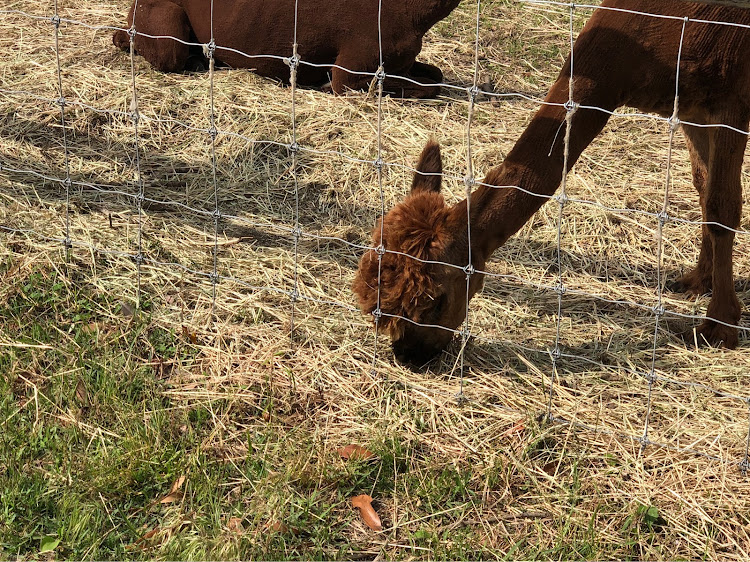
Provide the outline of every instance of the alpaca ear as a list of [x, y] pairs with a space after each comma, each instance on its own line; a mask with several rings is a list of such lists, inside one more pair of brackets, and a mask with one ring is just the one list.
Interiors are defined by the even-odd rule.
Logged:
[[442, 162], [440, 148], [439, 144], [431, 139], [424, 148], [421, 154], [416, 168], [419, 173], [414, 174], [411, 190], [412, 195], [419, 192], [440, 192], [442, 176]]

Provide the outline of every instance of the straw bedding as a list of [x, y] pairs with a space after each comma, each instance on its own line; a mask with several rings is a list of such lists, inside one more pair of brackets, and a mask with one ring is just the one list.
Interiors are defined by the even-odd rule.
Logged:
[[[222, 132], [215, 141], [219, 219], [217, 297], [211, 310], [215, 206], [209, 126], [209, 74], [164, 75], [136, 57], [135, 70], [140, 110], [138, 149], [145, 199], [140, 217], [133, 126], [127, 115], [131, 104], [130, 59], [111, 45], [111, 32], [65, 22], [60, 27], [60, 53], [70, 175], [73, 180], [69, 217], [74, 263], [97, 265], [87, 283], [95, 290], [115, 292], [126, 302], [136, 302], [137, 265], [132, 261], [142, 231], [141, 288], [153, 305], [154, 322], [175, 329], [188, 325], [203, 343], [198, 360], [175, 369], [168, 393], [177, 405], [210, 398], [255, 402], [260, 384], [281, 401], [320, 393], [325, 403], [299, 422], [320, 431], [329, 447], [391, 434], [420, 444], [421, 454], [438, 462], [475, 464], [478, 474], [508, 465], [518, 481], [534, 482], [534, 494], [515, 496], [511, 487], [487, 490], [473, 525], [485, 527], [487, 545], [501, 549], [523, 534], [548, 541], [535, 518], [498, 518], [497, 505], [515, 515], [538, 507], [548, 518], [574, 517], [596, 521], [598, 541], [619, 538], [618, 514], [629, 513], [634, 503], [659, 505], [670, 533], [660, 546], [644, 546], [641, 555], [656, 558], [711, 556], [742, 559], [750, 555], [747, 512], [748, 479], [739, 472], [748, 434], [747, 375], [750, 363], [745, 335], [736, 351], [697, 349], [674, 335], [691, 324], [675, 318], [660, 323], [653, 355], [657, 275], [655, 218], [612, 210], [626, 208], [658, 213], [664, 197], [668, 135], [665, 123], [626, 116], [614, 119], [581, 159], [568, 183], [568, 196], [599, 204], [568, 204], [562, 227], [562, 278], [566, 288], [560, 321], [562, 357], [550, 405], [554, 423], [536, 424], [547, 409], [557, 317], [557, 294], [541, 287], [556, 285], [557, 205], [547, 205], [497, 254], [487, 268], [502, 277], [488, 278], [484, 291], [473, 300], [462, 375], [459, 342], [427, 371], [411, 371], [396, 365], [383, 337], [375, 344], [369, 320], [360, 314], [350, 288], [358, 258], [382, 206], [376, 173], [378, 101], [370, 92], [337, 97], [313, 90], [296, 91], [296, 135], [302, 150], [296, 170], [290, 168], [292, 91], [245, 71], [221, 70], [214, 77], [216, 126]], [[0, 131], [0, 224], [22, 232], [2, 234], [0, 251], [15, 260], [60, 263], [66, 213], [64, 185], [11, 168], [63, 179], [66, 173], [59, 106], [34, 98], [58, 98], [52, 27], [47, 19], [0, 13]], [[479, 78], [496, 92], [518, 92], [541, 98], [568, 50], [567, 10], [496, 1], [483, 4]], [[430, 136], [443, 144], [447, 199], [454, 203], [464, 195], [467, 105], [463, 92], [449, 91], [437, 101], [382, 100], [382, 143], [384, 170], [384, 204], [387, 209], [406, 193], [415, 159]], [[471, 141], [477, 178], [501, 161], [530, 118], [537, 104], [517, 97], [480, 99], [476, 106]], [[443, 67], [448, 82], [467, 88], [473, 80], [475, 5], [468, 1], [426, 37], [423, 59]], [[698, 226], [669, 222], [665, 228], [663, 272], [671, 279], [697, 260]], [[701, 220], [684, 143], [677, 135], [673, 160], [670, 216]], [[123, 24], [126, 1], [61, 2], [60, 15], [95, 27]], [[737, 236], [735, 267], [740, 300], [749, 303], [747, 236]], [[709, 299], [664, 293], [665, 308], [683, 314], [702, 314]], [[571, 477], [573, 460], [581, 473], [581, 502], [571, 515], [558, 487]], [[638, 455], [646, 417], [652, 356], [655, 360], [648, 436], [653, 443]], [[8, 7], [49, 17], [48, 3], [17, 1]], [[410, 506], [383, 498], [381, 508], [395, 522]], [[300, 239], [295, 267], [295, 173], [298, 180]], [[296, 274], [301, 301], [290, 303]], [[540, 453], [528, 453], [539, 440], [549, 445]], [[508, 433], [522, 419], [526, 429]], [[747, 212], [740, 228], [750, 229]]]

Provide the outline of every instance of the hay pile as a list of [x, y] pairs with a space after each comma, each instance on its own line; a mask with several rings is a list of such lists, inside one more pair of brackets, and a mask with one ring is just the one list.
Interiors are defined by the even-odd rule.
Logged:
[[[413, 372], [396, 365], [382, 337], [376, 351], [369, 321], [358, 312], [350, 287], [359, 255], [382, 206], [373, 162], [378, 150], [376, 98], [361, 92], [338, 98], [313, 90], [296, 91], [297, 139], [302, 148], [295, 181], [287, 145], [291, 140], [291, 90], [245, 71], [223, 70], [214, 76], [216, 124], [223, 133], [216, 139], [218, 203], [214, 198], [209, 121], [209, 75], [163, 75], [137, 57], [135, 72], [141, 113], [138, 146], [145, 201], [139, 215], [134, 131], [130, 116], [130, 57], [112, 47], [110, 30], [96, 28], [123, 24], [127, 1], [62, 2], [60, 16], [87, 24], [62, 22], [59, 39], [71, 185], [69, 203], [59, 179], [67, 177], [59, 106], [44, 100], [57, 100], [57, 68], [49, 6], [17, 0], [0, 17], [0, 163], [0, 218], [3, 256], [30, 256], [37, 262], [59, 263], [68, 220], [75, 261], [98, 266], [88, 284], [136, 302], [138, 269], [132, 259], [140, 240], [146, 261], [140, 266], [141, 293], [153, 303], [154, 321], [171, 328], [190, 327], [204, 343], [200, 362], [178, 368], [169, 394], [177, 404], [209, 399], [256, 400], [246, 389], [271, 380], [279, 395], [324, 393], [326, 406], [303, 422], [318, 429], [332, 446], [383, 433], [419, 442], [423, 456], [449, 463], [473, 463], [479, 472], [505, 466], [536, 489], [534, 496], [512, 502], [512, 488], [488, 490], [473, 525], [486, 525], [487, 545], [503, 550], [513, 535], [549, 540], [534, 519], [497, 519], [497, 505], [517, 514], [538, 506], [549, 518], [575, 517], [596, 523], [596, 541], [618, 541], [620, 528], [609, 527], [634, 504], [659, 505], [671, 532], [662, 545], [641, 552], [651, 558], [715, 556], [743, 559], [750, 555], [747, 513], [748, 482], [736, 465], [744, 459], [748, 432], [747, 337], [736, 351], [695, 349], [674, 335], [689, 324], [671, 320], [658, 331], [649, 422], [650, 445], [638, 456], [650, 396], [645, 376], [651, 368], [656, 297], [656, 219], [612, 211], [622, 208], [659, 212], [663, 198], [668, 135], [665, 123], [624, 116], [613, 120], [579, 162], [568, 184], [568, 196], [598, 204], [568, 204], [563, 225], [563, 281], [571, 292], [562, 298], [560, 378], [553, 391], [551, 412], [560, 423], [538, 426], [535, 417], [546, 412], [556, 329], [557, 295], [535, 287], [556, 284], [557, 206], [545, 206], [494, 258], [484, 291], [471, 302], [471, 340], [462, 371], [458, 344], [427, 372]], [[483, 3], [479, 79], [500, 93], [517, 92], [540, 98], [568, 52], [567, 9], [494, 1]], [[448, 91], [442, 99], [424, 102], [383, 99], [383, 142], [385, 208], [406, 194], [414, 161], [430, 136], [441, 142], [448, 176], [464, 177], [467, 101], [461, 91]], [[483, 97], [476, 107], [471, 139], [477, 177], [502, 160], [538, 105], [520, 97]], [[423, 58], [442, 67], [449, 82], [466, 88], [472, 84], [474, 5], [468, 1], [427, 36]], [[670, 222], [665, 230], [664, 270], [671, 279], [697, 260], [698, 227]], [[678, 136], [673, 159], [672, 217], [701, 220], [686, 149]], [[579, 504], [571, 515], [559, 497], [558, 483], [569, 476], [569, 456], [585, 469]], [[738, 235], [735, 266], [741, 301], [748, 303], [748, 240]], [[665, 293], [666, 309], [688, 315], [702, 315], [708, 300]], [[222, 278], [213, 304], [214, 205], [220, 208], [217, 270]], [[463, 198], [463, 182], [450, 178], [444, 183], [450, 202]], [[542, 441], [547, 459], [529, 458], [527, 446]], [[296, 260], [293, 233], [297, 204], [302, 232]], [[294, 339], [289, 338], [295, 275], [301, 299], [294, 306]], [[385, 503], [391, 522], [404, 521], [395, 504]], [[508, 432], [524, 419], [525, 431]], [[740, 228], [750, 228], [747, 212]], [[455, 400], [462, 388], [467, 402]]]

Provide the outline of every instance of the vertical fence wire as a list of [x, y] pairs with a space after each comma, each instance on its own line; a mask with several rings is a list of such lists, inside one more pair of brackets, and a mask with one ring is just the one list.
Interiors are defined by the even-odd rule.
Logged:
[[655, 321], [650, 371], [646, 377], [648, 383], [647, 400], [643, 432], [640, 442], [640, 453], [642, 454], [649, 442], [648, 433], [652, 406], [653, 388], [657, 378], [655, 371], [655, 367], [657, 352], [657, 342], [661, 317], [665, 314], [663, 303], [663, 273], [662, 269], [663, 253], [663, 231], [668, 218], [668, 213], [671, 179], [672, 157], [674, 136], [679, 124], [678, 112], [679, 108], [679, 91], [680, 69], [685, 29], [689, 19], [685, 17], [682, 22], [682, 26], [679, 46], [677, 56], [675, 80], [675, 90], [673, 106], [673, 112], [668, 122], [669, 126], [669, 134], [665, 180], [664, 196], [661, 210], [658, 216], [657, 245], [656, 254], [657, 292], [657, 303], [654, 309]]
[[66, 116], [65, 113], [66, 102], [63, 89], [59, 39], [59, 31], [61, 20], [58, 7], [58, 0], [54, 1], [54, 14], [50, 20], [53, 26], [54, 46], [56, 61], [56, 67], [57, 89], [58, 98], [57, 103], [60, 108], [60, 118], [62, 133], [63, 153], [65, 172], [64, 184], [65, 192], [65, 225], [64, 246], [66, 254], [66, 262], [69, 258], [72, 247], [72, 243], [70, 231], [70, 195], [71, 185], [69, 148], [68, 146]]
[[212, 180], [214, 204], [213, 219], [214, 233], [213, 260], [211, 277], [212, 295], [211, 312], [215, 319], [216, 309], [217, 286], [219, 282], [218, 265], [219, 239], [219, 225], [221, 217], [218, 192], [216, 148], [217, 132], [215, 110], [215, 86], [214, 82], [215, 70], [215, 50], [216, 46], [214, 32], [214, 0], [210, 1], [210, 42], [203, 47], [209, 61], [209, 87], [210, 109], [208, 134], [210, 139], [210, 144], [212, 171]]
[[461, 332], [460, 365], [460, 389], [457, 397], [459, 402], [464, 401], [465, 350], [471, 335], [471, 325], [469, 313], [470, 286], [472, 277], [475, 273], [472, 255], [471, 210], [471, 193], [475, 183], [473, 164], [472, 145], [471, 135], [474, 112], [478, 93], [480, 25], [481, 19], [481, 0], [477, 0], [476, 10], [473, 81], [472, 85], [468, 90], [468, 106], [466, 130], [466, 176], [464, 180], [465, 186], [466, 209], [467, 217], [467, 264], [464, 269], [466, 280], [466, 290], [465, 317], [464, 326]]
[[[648, 213], [658, 220], [656, 252], [656, 306], [652, 308], [655, 318], [649, 371], [643, 377], [648, 383], [648, 388], [642, 435], [639, 439], [642, 453], [648, 445], [659, 445], [649, 440], [650, 420], [656, 381], [664, 379], [656, 375], [657, 342], [662, 318], [666, 313], [663, 301], [664, 280], [663, 263], [665, 226], [671, 221], [668, 212], [672, 179], [672, 151], [675, 132], [680, 124], [678, 116], [680, 71], [684, 37], [688, 18], [684, 18], [677, 57], [673, 113], [669, 120], [669, 136], [663, 204], [658, 214]], [[565, 206], [569, 201], [567, 193], [570, 141], [573, 117], [579, 106], [574, 101], [573, 29], [576, 5], [569, 3], [570, 74], [568, 100], [564, 105], [565, 112], [564, 158], [560, 193], [554, 198], [559, 205], [556, 248], [557, 284], [554, 288], [557, 295], [557, 311], [554, 347], [551, 351], [552, 369], [547, 398], [547, 417], [552, 419], [555, 385], [559, 384], [560, 360], [568, 355], [561, 352], [562, 306], [565, 290], [561, 247]], [[137, 304], [140, 309], [142, 298], [142, 264], [150, 262], [144, 258], [144, 216], [145, 186], [141, 166], [145, 153], [140, 124], [149, 118], [140, 114], [135, 62], [136, 18], [140, 3], [136, 0], [133, 8], [132, 21], [128, 34], [130, 41], [130, 66], [132, 98], [127, 116], [132, 122], [137, 215], [137, 252], [127, 254], [137, 265]], [[472, 157], [472, 125], [478, 93], [479, 47], [481, 12], [481, 0], [477, 0], [473, 85], [468, 90], [468, 115], [466, 125], [466, 175], [468, 263], [464, 269], [466, 276], [466, 320], [461, 335], [459, 400], [464, 399], [465, 350], [471, 335], [468, 303], [473, 269], [470, 194], [475, 182]], [[301, 235], [298, 166], [300, 148], [297, 141], [297, 72], [299, 61], [297, 40], [298, 4], [295, 0], [294, 36], [292, 56], [286, 61], [290, 68], [291, 100], [291, 141], [288, 146], [295, 200], [293, 237], [294, 241], [294, 285], [291, 295], [291, 311], [290, 332], [293, 341], [299, 294], [299, 244]], [[64, 179], [55, 180], [65, 187], [65, 233], [63, 241], [68, 257], [73, 244], [71, 229], [71, 188], [81, 182], [72, 182], [70, 140], [74, 138], [72, 124], [69, 138], [68, 121], [74, 120], [67, 108], [74, 102], [74, 95], [67, 102], [64, 94], [60, 47], [60, 26], [63, 21], [59, 15], [58, 0], [54, 1], [54, 15], [49, 19], [54, 27], [54, 48], [56, 60], [57, 100], [49, 100], [59, 106], [65, 171]], [[210, 104], [210, 123], [208, 131], [211, 141], [211, 152], [214, 207], [213, 213], [214, 231], [211, 310], [215, 313], [220, 275], [218, 262], [220, 213], [216, 148], [218, 132], [216, 120], [214, 79], [215, 73], [214, 0], [211, 0], [211, 40], [204, 48], [209, 60]], [[378, 2], [378, 21], [379, 66], [375, 76], [377, 83], [377, 158], [371, 163], [375, 166], [380, 196], [381, 218], [385, 215], [383, 143], [383, 101], [385, 74], [383, 55], [382, 32], [382, 0]], [[377, 305], [373, 313], [376, 326], [371, 371], [376, 372], [378, 345], [378, 328], [381, 321], [380, 301], [382, 260], [385, 253], [383, 223], [381, 219], [379, 243], [375, 249], [378, 257]], [[750, 398], [745, 398], [749, 419], [743, 459], [739, 464], [744, 474], [750, 467]]]
[[291, 170], [294, 188], [294, 202], [295, 206], [294, 213], [293, 244], [294, 261], [293, 268], [293, 287], [290, 297], [291, 310], [290, 317], [290, 339], [293, 346], [294, 342], [296, 303], [299, 296], [299, 245], [301, 233], [300, 220], [299, 181], [297, 168], [299, 148], [297, 140], [297, 120], [296, 116], [297, 74], [300, 58], [298, 52], [298, 0], [295, 0], [294, 13], [293, 54], [288, 60], [290, 71], [291, 103], [291, 142], [288, 148], [291, 159]]
[[570, 141], [573, 117], [578, 107], [574, 99], [574, 26], [575, 4], [569, 4], [569, 29], [570, 71], [568, 89], [568, 100], [564, 105], [565, 113], [565, 125], [563, 165], [560, 192], [555, 198], [560, 206], [557, 219], [556, 250], [557, 282], [555, 289], [557, 296], [557, 309], [554, 347], [551, 351], [552, 370], [549, 384], [547, 410], [546, 415], [548, 420], [552, 418], [552, 408], [555, 382], [559, 379], [559, 363], [562, 357], [560, 346], [562, 315], [562, 299], [566, 290], [563, 279], [562, 253], [561, 249], [562, 241], [562, 228], [565, 206], [568, 201], [567, 192], [567, 179], [569, 168]]
[[137, 34], [136, 21], [139, 0], [136, 0], [133, 7], [132, 24], [128, 31], [129, 41], [129, 49], [131, 76], [132, 97], [130, 107], [130, 117], [133, 123], [136, 172], [136, 181], [138, 192], [136, 199], [138, 232], [137, 233], [137, 251], [134, 257], [137, 270], [136, 307], [140, 310], [142, 303], [142, 264], [144, 260], [142, 243], [143, 223], [143, 203], [145, 199], [144, 186], [141, 168], [141, 162], [139, 130], [139, 123], [140, 117], [135, 67], [135, 38]]
[[383, 60], [382, 37], [382, 0], [378, 0], [378, 19], [377, 24], [379, 55], [379, 66], [375, 76], [377, 83], [377, 157], [374, 163], [377, 175], [380, 204], [380, 217], [379, 242], [376, 248], [378, 259], [377, 300], [373, 314], [375, 322], [373, 358], [372, 357], [371, 376], [375, 376], [377, 372], [376, 368], [380, 322], [382, 315], [380, 306], [381, 302], [381, 289], [382, 259], [385, 254], [384, 237], [385, 199], [383, 185], [383, 171], [384, 163], [382, 157], [382, 105], [385, 74]]

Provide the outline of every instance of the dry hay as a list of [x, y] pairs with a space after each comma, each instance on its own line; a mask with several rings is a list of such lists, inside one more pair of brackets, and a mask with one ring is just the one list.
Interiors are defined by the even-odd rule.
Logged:
[[[569, 204], [565, 210], [562, 245], [563, 281], [570, 291], [562, 300], [560, 379], [553, 392], [552, 413], [561, 423], [537, 427], [535, 418], [546, 411], [556, 329], [557, 295], [534, 286], [556, 284], [557, 206], [547, 205], [501, 250], [487, 268], [496, 274], [471, 304], [471, 331], [462, 378], [459, 344], [427, 373], [397, 367], [382, 339], [375, 358], [370, 322], [358, 312], [350, 287], [360, 251], [381, 208], [377, 178], [377, 104], [374, 96], [358, 92], [342, 98], [304, 89], [296, 93], [297, 137], [301, 147], [298, 169], [301, 237], [296, 270], [294, 254], [295, 189], [287, 145], [291, 140], [291, 90], [243, 71], [220, 71], [215, 76], [216, 127], [225, 132], [216, 141], [220, 225], [218, 270], [222, 277], [212, 317], [213, 179], [209, 139], [209, 75], [163, 75], [136, 58], [136, 79], [141, 113], [139, 149], [146, 201], [138, 217], [133, 126], [127, 115], [130, 102], [130, 57], [111, 46], [111, 32], [63, 22], [60, 32], [62, 81], [65, 94], [70, 176], [77, 182], [71, 189], [70, 224], [74, 261], [97, 264], [90, 286], [136, 301], [136, 266], [132, 260], [141, 224], [146, 261], [141, 270], [142, 289], [154, 305], [154, 321], [172, 328], [189, 325], [203, 345], [200, 359], [175, 369], [169, 392], [175, 403], [227, 398], [256, 404], [259, 385], [282, 401], [318, 395], [322, 404], [299, 421], [323, 435], [326, 448], [392, 434], [419, 444], [420, 455], [436, 462], [473, 464], [477, 471], [508, 470], [534, 494], [511, 488], [487, 489], [473, 525], [485, 528], [487, 546], [503, 549], [525, 534], [541, 544], [554, 543], [530, 513], [594, 521], [597, 541], [619, 541], [622, 518], [637, 505], [656, 505], [667, 522], [664, 540], [639, 552], [649, 558], [696, 557], [747, 558], [750, 552], [746, 514], [748, 482], [736, 465], [744, 459], [748, 425], [745, 382], [750, 363], [745, 336], [736, 351], [695, 349], [673, 335], [688, 324], [672, 320], [658, 331], [649, 431], [652, 444], [639, 454], [648, 401], [656, 295], [656, 218], [607, 210], [625, 208], [659, 212], [663, 200], [668, 133], [665, 123], [638, 118], [618, 117], [585, 153], [568, 181], [569, 196], [601, 205]], [[6, 12], [0, 15], [2, 60], [0, 103], [0, 155], [4, 167], [35, 171], [54, 178], [65, 178], [59, 107], [35, 98], [56, 99], [56, 66], [50, 21]], [[495, 1], [483, 4], [480, 80], [496, 90], [542, 96], [567, 53], [567, 11]], [[464, 177], [467, 102], [462, 92], [449, 92], [441, 100], [423, 102], [383, 99], [382, 159], [399, 165], [384, 168], [385, 207], [399, 200], [409, 187], [411, 165], [430, 136], [442, 142], [447, 174]], [[0, 170], [1, 224], [19, 231], [3, 235], [2, 255], [41, 263], [60, 263], [66, 206], [63, 185], [39, 176]], [[478, 102], [471, 137], [477, 177], [502, 160], [534, 111], [536, 103], [512, 97]], [[472, 84], [474, 5], [468, 1], [426, 38], [423, 58], [444, 68], [447, 82], [466, 87]], [[665, 229], [664, 272], [672, 279], [697, 259], [698, 226], [669, 222]], [[678, 135], [675, 145], [670, 216], [701, 220], [684, 143]], [[62, 2], [60, 15], [95, 26], [122, 24], [126, 1]], [[566, 480], [567, 455], [582, 462], [580, 501], [571, 514], [558, 483]], [[747, 236], [738, 236], [735, 264], [740, 300], [749, 303]], [[685, 314], [703, 314], [708, 299], [665, 294], [666, 309]], [[409, 527], [409, 499], [380, 504], [394, 526]], [[20, 0], [6, 7], [48, 17], [52, 6]], [[537, 442], [552, 444], [552, 461], [540, 461], [524, 451]], [[451, 178], [444, 183], [452, 203], [463, 197], [463, 182]], [[295, 340], [289, 338], [295, 272], [303, 299], [294, 306]], [[526, 431], [508, 432], [523, 419]], [[740, 228], [750, 228], [747, 212]], [[455, 400], [462, 388], [466, 403]]]

